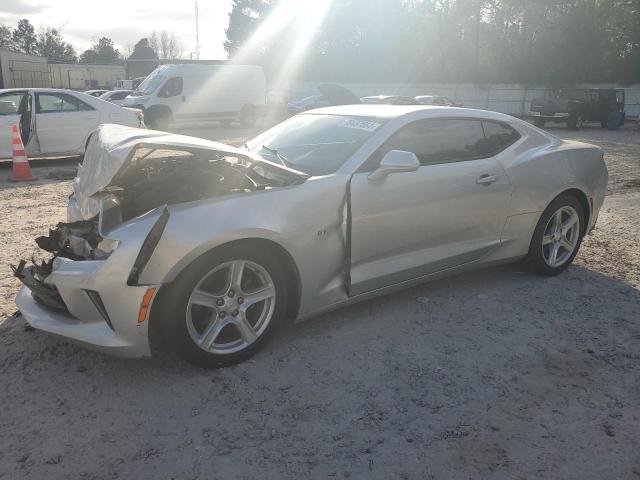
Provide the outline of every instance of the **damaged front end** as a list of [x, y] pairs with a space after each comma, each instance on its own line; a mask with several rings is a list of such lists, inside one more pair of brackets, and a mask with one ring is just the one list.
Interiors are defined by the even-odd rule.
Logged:
[[174, 210], [181, 210], [180, 204], [192, 203], [196, 206], [215, 198], [246, 194], [303, 183], [307, 177], [296, 171], [253, 158], [246, 152], [213, 142], [157, 132], [150, 132], [105, 124], [94, 133], [73, 186], [67, 210], [67, 222], [60, 223], [46, 235], [34, 239], [41, 249], [51, 255], [50, 259], [30, 264], [22, 260], [13, 269], [14, 275], [24, 284], [15, 302], [31, 326], [77, 341], [88, 347], [117, 355], [131, 357], [148, 356], [150, 352], [147, 334], [146, 310], [141, 314], [142, 305], [148, 307], [161, 283], [156, 278], [140, 281], [159, 244]]
[[83, 220], [66, 223], [62, 222], [57, 224], [56, 228], [50, 229], [48, 235], [37, 237], [35, 241], [39, 248], [54, 255], [48, 260], [37, 262], [34, 258], [31, 265], [27, 266], [27, 261], [21, 260], [17, 267], [12, 265], [13, 275], [32, 291], [32, 295], [36, 300], [49, 307], [63, 310], [67, 309], [56, 288], [46, 283], [46, 279], [51, 273], [57, 258], [69, 259], [73, 261], [94, 260], [105, 260], [117, 245], [117, 241], [104, 239], [100, 232], [100, 225], [97, 219], [93, 220]]

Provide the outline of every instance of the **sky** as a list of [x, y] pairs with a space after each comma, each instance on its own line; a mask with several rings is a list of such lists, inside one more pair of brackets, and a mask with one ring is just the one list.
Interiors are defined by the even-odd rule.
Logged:
[[[195, 1], [191, 0], [42, 0], [0, 0], [0, 22], [13, 28], [20, 18], [28, 18], [38, 32], [39, 27], [50, 26], [60, 30], [65, 40], [73, 45], [79, 54], [100, 37], [105, 36], [110, 37], [121, 51], [134, 45], [140, 38], [149, 36], [153, 30], [174, 33], [183, 50], [183, 57], [189, 58], [190, 53], [195, 52], [196, 39], [195, 30]], [[200, 59], [225, 59], [226, 55], [223, 46], [228, 19], [231, 8], [231, 0], [198, 0]]]

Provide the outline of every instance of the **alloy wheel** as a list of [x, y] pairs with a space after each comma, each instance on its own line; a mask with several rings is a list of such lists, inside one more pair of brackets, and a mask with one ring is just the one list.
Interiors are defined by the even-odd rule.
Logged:
[[275, 307], [276, 291], [274, 282], [267, 270], [257, 263], [246, 260], [233, 260], [217, 266], [202, 277], [193, 290], [187, 303], [186, 318], [188, 332], [195, 344], [207, 352], [220, 355], [233, 353], [243, 350], [256, 341], [265, 331], [272, 320]]
[[553, 268], [559, 267], [566, 263], [571, 257], [577, 246], [580, 236], [580, 217], [576, 210], [570, 206], [564, 206], [559, 209], [551, 216], [546, 225], [542, 239], [542, 251], [544, 259], [547, 265]]

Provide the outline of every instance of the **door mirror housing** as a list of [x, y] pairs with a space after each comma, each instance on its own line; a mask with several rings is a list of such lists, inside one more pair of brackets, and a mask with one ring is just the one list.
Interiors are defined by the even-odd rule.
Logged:
[[383, 179], [388, 175], [394, 173], [416, 171], [421, 166], [417, 157], [414, 153], [400, 150], [391, 150], [385, 154], [381, 161], [379, 166], [376, 170], [369, 174], [368, 179], [372, 181], [378, 181]]

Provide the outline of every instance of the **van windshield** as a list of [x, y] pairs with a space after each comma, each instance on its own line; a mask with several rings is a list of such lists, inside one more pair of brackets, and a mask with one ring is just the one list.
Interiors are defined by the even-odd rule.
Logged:
[[159, 87], [159, 86], [163, 84], [167, 77], [159, 74], [153, 74], [149, 76], [141, 83], [133, 94], [137, 96], [145, 95], [149, 95], [156, 91]]

